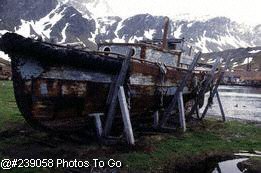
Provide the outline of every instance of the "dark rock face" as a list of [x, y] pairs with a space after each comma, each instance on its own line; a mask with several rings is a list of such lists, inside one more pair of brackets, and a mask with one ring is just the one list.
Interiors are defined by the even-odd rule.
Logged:
[[260, 71], [261, 67], [261, 58], [260, 60], [261, 54], [261, 47], [250, 47], [246, 48], [230, 49], [226, 50], [217, 52], [206, 53], [202, 55], [202, 56], [204, 60], [203, 62], [206, 63], [219, 57], [221, 57], [225, 59], [225, 61], [228, 57], [231, 61], [229, 67], [232, 69], [247, 69], [247, 64], [243, 62], [245, 62], [247, 58], [251, 58], [251, 66], [252, 70], [259, 71]]
[[81, 13], [80, 13], [75, 9], [73, 7], [69, 7], [65, 5], [62, 5], [57, 11], [58, 13], [62, 13], [63, 17], [52, 27], [52, 30], [49, 36], [58, 38], [58, 41], [61, 41], [63, 39], [61, 34], [63, 29], [66, 27], [66, 23], [68, 26], [65, 32], [67, 37], [66, 38], [65, 42], [77, 42], [77, 38], [80, 38], [81, 41], [86, 42], [93, 36], [90, 34], [95, 32], [96, 26], [95, 21], [92, 19], [88, 20], [88, 19], [82, 17]]
[[56, 0], [25, 0], [27, 1], [19, 0], [1, 0], [0, 7], [0, 20], [1, 18], [0, 25], [0, 30], [7, 30], [14, 31], [14, 27], [19, 26], [21, 23], [21, 19], [29, 21], [30, 20], [34, 20], [36, 21], [47, 15], [50, 11], [54, 9], [57, 5], [58, 4]]
[[[110, 42], [114, 41], [112, 40], [118, 37], [116, 31], [120, 21], [122, 21], [122, 19], [120, 17], [116, 16], [109, 16], [105, 18], [98, 18], [98, 20], [97, 21], [99, 26], [96, 27], [100, 27], [98, 29], [98, 34], [96, 36], [95, 41], [98, 42], [102, 42], [106, 40]], [[105, 32], [100, 31], [102, 30], [103, 28]]]
[[201, 43], [201, 40], [206, 39], [205, 45], [198, 45], [198, 48], [202, 48], [203, 46], [209, 51], [207, 52], [217, 51], [242, 47], [244, 47], [247, 45], [252, 45], [252, 40], [254, 35], [251, 31], [235, 22], [234, 22], [229, 19], [225, 17], [217, 17], [204, 21], [200, 21], [188, 22], [184, 21], [178, 22], [175, 25], [176, 28], [181, 27], [181, 35], [179, 36], [189, 39], [191, 43], [195, 44], [197, 42]]
[[[98, 18], [94, 18], [92, 13], [87, 8], [86, 3], [92, 3], [93, 6], [99, 7], [99, 3], [103, 5], [104, 1], [98, 0], [69, 0], [66, 4], [62, 4], [63, 0], [31, 0], [1, 0], [0, 7], [0, 35], [2, 30], [14, 31], [22, 26], [21, 20], [27, 21], [30, 29], [30, 35], [40, 36], [45, 40], [50, 41], [51, 38], [55, 38], [59, 42], [67, 43], [78, 42], [82, 42], [87, 45], [90, 44], [95, 45], [91, 42], [111, 42], [117, 40], [124, 42], [135, 41], [150, 38], [161, 38], [164, 21], [164, 16], [153, 16], [149, 14], [140, 14], [124, 19], [117, 16], [113, 16]], [[239, 24], [225, 17], [217, 17], [203, 21], [171, 20], [170, 22], [169, 37], [183, 37], [196, 48], [205, 52], [213, 52], [242, 47], [251, 47], [261, 45], [261, 25], [250, 27]], [[47, 17], [45, 24], [41, 23], [41, 30], [34, 24]], [[57, 19], [56, 15], [60, 15], [60, 18]], [[46, 35], [46, 30], [49, 33]]]
[[162, 37], [162, 31], [164, 24], [164, 17], [160, 16], [159, 17], [150, 15], [148, 14], [141, 14], [129, 18], [123, 21], [122, 26], [123, 26], [118, 32], [118, 34], [119, 38], [123, 38], [127, 41], [131, 39], [131, 37], [135, 36], [138, 37], [143, 37], [146, 31], [153, 29], [156, 31], [154, 35], [153, 35], [155, 38]]
[[[184, 38], [198, 49], [205, 52], [222, 51], [222, 50], [259, 45], [261, 44], [261, 37], [259, 36], [261, 32], [261, 27], [257, 25], [254, 29], [241, 25], [225, 17], [217, 17], [204, 21], [175, 21], [171, 20], [170, 23], [169, 36], [170, 38], [174, 36]], [[96, 41], [111, 41], [116, 38], [118, 38], [126, 42], [135, 41], [135, 38], [142, 39], [146, 39], [145, 32], [153, 30], [152, 38], [162, 38], [162, 31], [164, 23], [164, 16], [153, 16], [149, 14], [140, 14], [123, 20], [119, 20], [111, 25], [106, 25], [105, 30], [107, 31], [104, 33], [99, 33], [96, 37]], [[113, 17], [111, 20], [115, 20]]]
[[59, 42], [63, 40], [62, 31], [65, 29], [66, 40], [64, 39], [65, 42], [77, 42], [81, 41], [85, 44], [94, 44], [89, 41], [96, 29], [96, 25], [94, 19], [89, 19], [83, 18], [82, 14], [72, 7], [65, 5], [60, 4], [55, 0], [29, 0], [25, 1], [21, 0], [13, 0], [15, 1], [7, 0], [3, 0], [0, 5], [0, 30], [15, 31], [15, 28], [19, 29], [21, 25], [21, 20], [37, 22], [43, 18], [47, 16], [51, 20], [55, 20], [55, 15], [60, 14], [62, 17], [54, 23], [50, 22], [47, 20], [44, 24], [44, 31], [50, 29], [51, 31], [49, 36], [44, 35], [31, 25], [30, 26], [30, 35], [39, 36], [43, 37], [44, 40], [49, 41], [53, 38]]

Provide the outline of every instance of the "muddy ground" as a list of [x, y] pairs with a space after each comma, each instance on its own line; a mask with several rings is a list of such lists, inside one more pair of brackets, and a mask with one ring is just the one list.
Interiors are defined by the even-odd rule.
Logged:
[[[42, 169], [39, 171], [48, 172], [121, 172], [167, 172], [171, 171], [178, 172], [208, 172], [208, 170], [213, 170], [218, 161], [230, 159], [234, 158], [232, 150], [217, 149], [213, 146], [213, 150], [209, 150], [208, 145], [204, 150], [204, 141], [201, 145], [198, 141], [193, 142], [193, 140], [183, 141], [183, 145], [190, 145], [191, 153], [189, 158], [186, 152], [173, 154], [173, 156], [166, 154], [168, 149], [171, 154], [173, 150], [167, 147], [176, 147], [165, 143], [174, 138], [181, 141], [188, 137], [184, 134], [177, 132], [172, 134], [156, 132], [136, 133], [136, 146], [132, 147], [128, 146], [123, 140], [121, 142], [108, 145], [106, 145], [96, 138], [85, 133], [52, 135], [44, 132], [40, 132], [31, 128], [27, 123], [15, 124], [17, 123], [8, 123], [5, 130], [0, 131], [0, 155], [2, 158], [23, 159], [64, 159], [68, 161], [77, 159], [78, 160], [85, 160], [92, 161], [92, 159], [97, 158], [104, 160], [112, 159], [121, 161], [122, 165], [121, 169], [115, 168], [98, 169], [94, 168], [93, 163], [91, 168], [82, 169], [72, 168], [64, 168]], [[218, 128], [223, 126], [222, 123], [217, 121], [217, 122], [211, 124], [199, 122], [190, 124], [189, 128], [193, 129], [191, 133], [200, 133], [204, 130], [208, 131], [212, 128]], [[139, 161], [145, 162], [148, 158], [154, 161], [147, 161], [150, 163], [145, 167], [139, 165]], [[169, 157], [164, 162], [156, 161], [162, 157]], [[37, 170], [31, 169], [32, 172], [40, 172]], [[149, 165], [152, 163], [158, 164], [160, 165]], [[257, 144], [261, 149], [261, 144]], [[203, 149], [200, 152], [199, 148]], [[212, 137], [210, 135], [210, 142]]]

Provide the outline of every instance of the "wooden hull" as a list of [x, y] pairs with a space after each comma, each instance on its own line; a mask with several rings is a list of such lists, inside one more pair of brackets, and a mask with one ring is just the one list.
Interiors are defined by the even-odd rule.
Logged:
[[[13, 79], [15, 95], [19, 108], [23, 115], [30, 123], [36, 127], [44, 127], [49, 129], [62, 130], [70, 130], [84, 128], [88, 123], [87, 121], [94, 122], [88, 114], [102, 112], [106, 113], [108, 105], [106, 103], [109, 93], [111, 84], [115, 81], [116, 75], [76, 69], [72, 67], [60, 66], [46, 67], [41, 65], [36, 61], [24, 58], [16, 57], [12, 59]], [[132, 61], [129, 81], [125, 84], [125, 89], [130, 101], [130, 112], [132, 116], [138, 116], [146, 114], [150, 114], [161, 107], [164, 107], [170, 101], [170, 97], [174, 94], [177, 82], [181, 80], [186, 71], [177, 71], [177, 69], [169, 70], [166, 76], [171, 77], [161, 84], [160, 79], [160, 68], [156, 65], [151, 65]], [[191, 92], [193, 88], [189, 82], [185, 93], [189, 97], [186, 101], [192, 97]], [[31, 69], [27, 71], [30, 67]]]
[[[17, 104], [22, 114], [29, 123], [34, 127], [48, 130], [62, 131], [66, 130], [70, 131], [88, 128], [89, 124], [93, 124], [93, 118], [87, 115], [94, 113], [106, 113], [108, 107], [107, 98], [109, 94], [111, 85], [114, 83], [121, 65], [122, 59], [99, 55], [74, 51], [68, 50], [65, 48], [60, 48], [49, 46], [39, 48], [39, 44], [31, 44], [30, 48], [25, 47], [9, 50], [8, 45], [6, 51], [11, 56], [12, 64], [12, 71], [14, 88]], [[170, 101], [175, 92], [177, 84], [179, 83], [187, 72], [186, 70], [177, 68], [167, 68], [167, 72], [163, 75], [161, 71], [161, 67], [155, 63], [151, 63], [132, 59], [128, 79], [125, 83], [125, 89], [129, 101], [131, 118], [148, 114], [151, 116], [152, 113], [160, 108], [164, 108]], [[193, 88], [193, 78], [197, 77], [198, 80], [203, 80], [204, 73], [196, 73], [189, 81], [184, 91], [185, 101], [186, 102], [194, 97]]]

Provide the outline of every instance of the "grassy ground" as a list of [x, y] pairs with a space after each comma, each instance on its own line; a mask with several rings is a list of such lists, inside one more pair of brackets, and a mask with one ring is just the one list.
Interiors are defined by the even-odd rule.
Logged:
[[[72, 160], [76, 159], [83, 160], [89, 160], [95, 158], [99, 158], [103, 159], [114, 158], [122, 162], [124, 170], [135, 170], [130, 172], [135, 172], [138, 170], [142, 170], [146, 172], [164, 170], [174, 167], [181, 163], [185, 164], [191, 161], [203, 159], [215, 155], [224, 155], [243, 150], [252, 151], [257, 150], [261, 151], [261, 129], [255, 125], [241, 122], [231, 121], [224, 123], [213, 119], [209, 119], [202, 122], [196, 122], [188, 124], [188, 130], [185, 134], [180, 133], [170, 134], [158, 134], [136, 135], [137, 145], [133, 148], [119, 145], [113, 146], [99, 146], [96, 141], [87, 141], [82, 142], [73, 138], [63, 138], [36, 131], [32, 129], [25, 123], [16, 106], [12, 88], [12, 83], [8, 82], [0, 81], [0, 160], [4, 158], [35, 158], [40, 159], [45, 158], [56, 159], [58, 158]], [[48, 170], [50, 169], [15, 169], [5, 172], [40, 172], [44, 173], [55, 172], [63, 172], [63, 169]], [[79, 138], [85, 138], [82, 136]]]
[[16, 105], [12, 86], [12, 82], [8, 81], [9, 82], [4, 81], [0, 81], [0, 130], [4, 130], [3, 129], [8, 127], [7, 125], [10, 123], [23, 122], [23, 118], [20, 115], [20, 113]]

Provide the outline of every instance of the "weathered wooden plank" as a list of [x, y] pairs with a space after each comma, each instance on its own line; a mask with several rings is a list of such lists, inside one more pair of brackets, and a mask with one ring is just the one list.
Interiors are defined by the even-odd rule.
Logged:
[[[213, 80], [214, 78], [215, 72], [217, 68], [220, 63], [221, 57], [218, 57], [215, 62], [214, 65], [213, 65], [211, 70], [207, 75], [205, 82], [204, 81], [204, 86], [201, 87], [203, 88], [200, 88], [199, 92], [198, 97], [204, 97], [204, 95], [206, 92], [210, 84]], [[194, 114], [194, 113], [196, 110], [198, 106], [198, 105], [197, 101], [192, 107], [190, 113], [189, 111], [189, 116], [193, 114]]]
[[[218, 88], [222, 79], [223, 79], [225, 72], [228, 68], [230, 63], [230, 58], [227, 58], [226, 62], [225, 63], [225, 67], [222, 69], [220, 74], [215, 84], [214, 88], [212, 92], [210, 92], [210, 94], [209, 98], [212, 99], [213, 99], [216, 93], [218, 93]], [[201, 118], [202, 120], [205, 116], [211, 103], [210, 104], [209, 100], [202, 114]], [[225, 114], [222, 114], [225, 112], [223, 110], [223, 113], [221, 111], [222, 115], [223, 121], [225, 121]], [[221, 108], [223, 109], [223, 107]], [[222, 104], [221, 105], [222, 107]]]
[[127, 74], [127, 73], [129, 69], [131, 56], [132, 55], [132, 51], [130, 50], [128, 53], [127, 57], [124, 60], [122, 64], [121, 70], [120, 71], [115, 85], [113, 94], [112, 99], [110, 103], [109, 109], [107, 114], [107, 118], [104, 130], [104, 136], [108, 136], [111, 130], [112, 124], [114, 117], [115, 112], [117, 103], [117, 98], [119, 87], [123, 85], [125, 81]]
[[178, 94], [178, 99], [179, 115], [180, 125], [184, 133], [186, 130], [186, 125], [185, 114], [184, 105], [183, 98], [183, 94], [184, 93], [180, 92]]
[[221, 101], [218, 91], [217, 90], [216, 94], [218, 102], [222, 116], [222, 119], [225, 123], [226, 120], [225, 115]]
[[120, 105], [122, 116], [123, 121], [124, 125], [124, 130], [126, 134], [127, 140], [129, 144], [134, 145], [135, 143], [132, 127], [130, 117], [129, 111], [124, 90], [124, 89], [121, 85], [118, 92], [118, 97]]
[[197, 63], [201, 56], [201, 52], [200, 52], [196, 54], [193, 60], [193, 61], [190, 66], [187, 73], [181, 83], [178, 87], [170, 103], [165, 111], [164, 110], [163, 118], [160, 124], [162, 128], [163, 126], [164, 128], [164, 126], [168, 119], [171, 113], [171, 111], [173, 111], [176, 105], [179, 92], [182, 92], [187, 83], [188, 79], [190, 78], [195, 67]]
[[153, 128], [157, 128], [159, 124], [159, 111], [155, 111], [157, 112], [154, 112], [153, 117], [154, 122], [153, 123]]
[[92, 113], [94, 114], [89, 114], [89, 116], [91, 116], [95, 118], [96, 131], [99, 138], [100, 137], [101, 137], [103, 132], [102, 125], [101, 121], [100, 116], [103, 116], [105, 114], [103, 113]]
[[[217, 81], [212, 92], [210, 92], [209, 100], [210, 98], [212, 100], [217, 92], [219, 84], [220, 84], [221, 80], [223, 77], [220, 77], [223, 76], [222, 73], [218, 80]], [[209, 107], [210, 107], [211, 103], [211, 102], [208, 101], [208, 102], [202, 114], [200, 119], [203, 119], [205, 116], [207, 112]]]
[[167, 39], [169, 27], [169, 18], [167, 17], [165, 17], [164, 22], [165, 22], [164, 27], [164, 29], [162, 41], [162, 47], [160, 48], [164, 49], [167, 49]]

